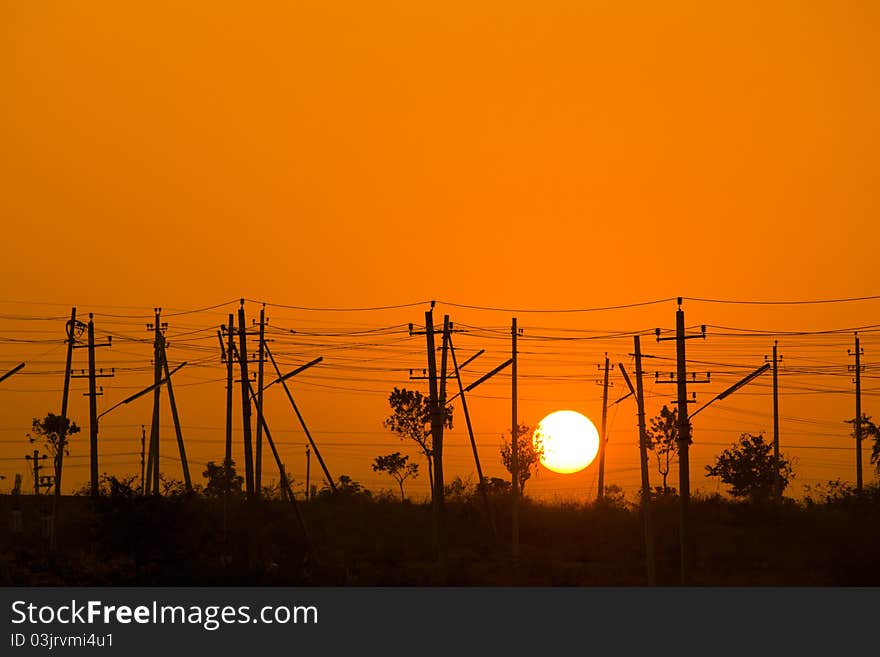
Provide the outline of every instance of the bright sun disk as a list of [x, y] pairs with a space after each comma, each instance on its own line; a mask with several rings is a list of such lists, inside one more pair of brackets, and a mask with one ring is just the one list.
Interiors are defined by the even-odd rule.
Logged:
[[597, 429], [587, 417], [575, 411], [561, 410], [549, 414], [540, 421], [533, 435], [533, 443], [537, 451], [543, 450], [540, 460], [541, 464], [552, 471], [565, 474], [578, 472], [588, 466], [597, 456], [599, 445], [599, 437]]

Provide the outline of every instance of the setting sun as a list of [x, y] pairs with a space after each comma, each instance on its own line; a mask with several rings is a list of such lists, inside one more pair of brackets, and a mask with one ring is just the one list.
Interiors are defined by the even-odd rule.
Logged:
[[536, 449], [541, 455], [540, 462], [551, 471], [564, 474], [575, 473], [587, 467], [596, 457], [599, 446], [599, 438], [597, 429], [587, 417], [574, 411], [562, 410], [551, 413], [540, 421], [533, 435], [533, 443]]

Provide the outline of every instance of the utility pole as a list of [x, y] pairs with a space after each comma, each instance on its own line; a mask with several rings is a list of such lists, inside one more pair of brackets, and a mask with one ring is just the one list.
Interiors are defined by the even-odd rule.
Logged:
[[246, 491], [248, 499], [252, 499], [254, 495], [254, 474], [253, 451], [251, 428], [251, 404], [248, 392], [249, 384], [247, 348], [247, 333], [245, 320], [244, 299], [242, 299], [238, 314], [239, 347], [238, 351], [241, 376], [243, 430]]
[[310, 464], [311, 456], [310, 449], [307, 444], [305, 449], [306, 459], [306, 494], [305, 492], [306, 501], [310, 501], [311, 497], [310, 480]]
[[439, 390], [436, 413], [439, 417], [439, 433], [434, 436], [433, 443], [435, 473], [434, 484], [436, 489], [435, 498], [437, 511], [438, 531], [438, 545], [441, 570], [445, 579], [447, 556], [447, 542], [445, 496], [445, 487], [443, 463], [443, 433], [446, 411], [446, 400], [448, 349], [451, 326], [449, 320], [449, 315], [444, 315], [441, 354], [441, 364], [439, 376]]
[[[257, 405], [258, 409], [263, 409], [264, 368], [265, 356], [265, 327], [266, 323], [265, 310], [265, 303], [260, 310], [259, 329], [257, 387]], [[258, 421], [256, 428], [255, 463], [255, 492], [258, 499], [261, 495], [262, 451], [262, 422]]]
[[140, 459], [141, 473], [141, 495], [144, 495], [145, 491], [145, 459], [146, 437], [145, 428], [142, 424], [141, 449]]
[[620, 370], [626, 383], [637, 402], [637, 412], [639, 435], [639, 443], [641, 482], [641, 507], [643, 518], [646, 567], [646, 573], [649, 586], [656, 586], [656, 575], [653, 528], [651, 510], [651, 492], [648, 462], [648, 440], [645, 419], [642, 358], [640, 342], [640, 336], [634, 335], [634, 349], [635, 365], [636, 387], [634, 388], [622, 363], [618, 364]]
[[103, 367], [99, 372], [96, 368], [95, 357], [95, 347], [110, 347], [113, 340], [109, 337], [106, 343], [96, 345], [94, 327], [93, 314], [90, 312], [87, 327], [88, 340], [87, 345], [75, 345], [74, 348], [85, 346], [88, 351], [88, 374], [71, 375], [71, 378], [89, 378], [89, 391], [83, 395], [89, 397], [90, 451], [90, 493], [92, 497], [97, 497], [99, 493], [98, 438], [98, 428], [97, 397], [103, 395], [103, 388], [98, 389], [96, 378], [107, 378], [115, 376], [113, 370], [109, 373], [104, 373]]
[[517, 325], [517, 319], [513, 317], [511, 327], [511, 335], [512, 339], [511, 346], [512, 353], [511, 358], [511, 375], [512, 379], [511, 398], [512, 425], [511, 430], [512, 464], [512, 557], [514, 570], [518, 569], [519, 561], [519, 480], [518, 435], [518, 417], [517, 404], [518, 400], [517, 381], [517, 339], [519, 332]]
[[26, 455], [25, 459], [33, 462], [34, 493], [35, 496], [39, 496], [40, 484], [40, 478], [39, 471], [44, 468], [40, 464], [41, 461], [46, 459], [47, 455], [40, 455], [38, 450], [34, 450], [32, 455]]
[[851, 371], [855, 371], [855, 417], [854, 430], [856, 445], [856, 487], [858, 492], [862, 491], [863, 487], [862, 464], [862, 421], [861, 398], [861, 372], [863, 368], [861, 364], [861, 357], [864, 353], [860, 345], [860, 341], [857, 331], [854, 335], [855, 343], [853, 350], [848, 350], [848, 354], [855, 357], [855, 365], [848, 368]]
[[154, 333], [154, 374], [153, 407], [145, 493], [159, 495], [160, 427], [160, 415], [161, 383], [163, 368], [163, 352], [164, 332], [168, 325], [161, 322], [161, 308], [157, 307], [154, 311], [155, 315], [153, 324], [147, 324], [147, 330]]
[[432, 540], [433, 546], [439, 558], [440, 532], [437, 485], [436, 478], [437, 471], [436, 466], [437, 457], [436, 450], [438, 438], [442, 441], [443, 413], [439, 406], [439, 392], [437, 382], [437, 370], [433, 318], [433, 303], [431, 309], [425, 312], [426, 341], [429, 384], [429, 402], [432, 444], [432, 451], [434, 468], [434, 490], [432, 496], [433, 501], [432, 510]]
[[780, 455], [779, 432], [779, 413], [778, 390], [778, 364], [782, 357], [778, 355], [778, 341], [774, 341], [772, 352], [772, 379], [773, 391], [772, 395], [773, 411], [773, 440], [774, 494], [777, 498], [781, 498], [781, 482], [779, 474]]
[[598, 482], [598, 501], [603, 501], [605, 488], [604, 483], [605, 460], [607, 437], [607, 417], [608, 399], [609, 377], [609, 368], [610, 362], [606, 351], [605, 355], [602, 411], [601, 430], [601, 435], [599, 447]]
[[[656, 566], [654, 554], [654, 529], [651, 517], [651, 482], [648, 470], [648, 432], [645, 426], [645, 393], [643, 381], [642, 358], [642, 349], [641, 338], [637, 335], [633, 335], [633, 341], [634, 353], [629, 355], [635, 357], [636, 365], [636, 387], [634, 388], [622, 363], [617, 364], [631, 395], [635, 398], [637, 407], [639, 430], [639, 463], [642, 477], [641, 500], [642, 519], [644, 526], [645, 554], [645, 573], [648, 579], [648, 586], [657, 586]], [[627, 395], [617, 400], [618, 402], [626, 399]]]
[[[67, 351], [61, 410], [61, 421], [63, 425], [67, 417], [73, 349], [76, 341], [76, 334], [79, 324], [76, 319], [76, 307], [72, 307], [70, 320], [66, 324], [66, 333]], [[61, 495], [63, 460], [67, 439], [65, 431], [61, 438], [60, 444], [55, 456], [55, 483], [54, 503], [56, 507]]]
[[[676, 341], [676, 356], [677, 366], [675, 378], [668, 381], [658, 379], [657, 383], [677, 383], [678, 431], [680, 521], [680, 548], [681, 586], [687, 586], [689, 562], [689, 530], [688, 526], [690, 493], [689, 464], [689, 447], [691, 440], [691, 431], [687, 405], [689, 402], [687, 388], [688, 384], [685, 349], [686, 339], [706, 337], [704, 324], [700, 334], [686, 335], [684, 313], [681, 307], [682, 298], [678, 297], [678, 308], [676, 312], [676, 334], [674, 338], [660, 338], [660, 328], [655, 330], [657, 342], [673, 339]], [[708, 373], [705, 380], [697, 380], [695, 372], [690, 383], [709, 383], [710, 379]]]
[[646, 553], [646, 567], [649, 586], [656, 586], [656, 576], [651, 505], [651, 491], [649, 475], [647, 448], [648, 440], [646, 427], [643, 382], [642, 356], [640, 342], [640, 336], [634, 335], [634, 350], [636, 370], [636, 395], [637, 399], [640, 455], [640, 464], [642, 483], [642, 507], [643, 511]]
[[[233, 393], [234, 361], [232, 356], [234, 348], [234, 315], [229, 312], [227, 325], [225, 328], [228, 339], [228, 345], [224, 355], [227, 366], [226, 411], [225, 458], [224, 457], [225, 467], [229, 467], [229, 463], [232, 459], [232, 433], [233, 411]], [[223, 345], [221, 338], [221, 350]]]
[[90, 474], [91, 484], [90, 488], [92, 497], [96, 497], [98, 493], [98, 455], [97, 397], [95, 361], [95, 341], [93, 316], [90, 312], [88, 326], [88, 355], [89, 377], [89, 394], [90, 440]]

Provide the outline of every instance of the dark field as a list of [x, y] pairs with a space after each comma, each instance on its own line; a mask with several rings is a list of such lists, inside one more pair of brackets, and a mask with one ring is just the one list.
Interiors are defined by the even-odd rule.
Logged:
[[[467, 586], [641, 586], [646, 583], [639, 511], [622, 504], [556, 505], [524, 500], [520, 511], [521, 553], [519, 570], [514, 574], [509, 560], [510, 520], [504, 497], [495, 499], [501, 540], [494, 542], [482, 508], [475, 499], [447, 502], [449, 545], [447, 579], [440, 577], [432, 553], [430, 505], [364, 498], [327, 498], [299, 504], [314, 550], [311, 558], [291, 504], [277, 500], [248, 504], [238, 499], [228, 504], [225, 533], [223, 500], [179, 497], [163, 498], [64, 497], [56, 521], [56, 547], [51, 550], [40, 517], [51, 504], [50, 498], [20, 497], [22, 533], [12, 533], [13, 497], [0, 495], [0, 585], [249, 585], [412, 586], [445, 584]], [[692, 560], [690, 584], [700, 586], [831, 586], [880, 585], [880, 493], [873, 487], [866, 494], [808, 504], [791, 502], [757, 505], [714, 498], [696, 498], [691, 502]], [[678, 499], [670, 497], [654, 503], [658, 584], [675, 586], [679, 580]]]

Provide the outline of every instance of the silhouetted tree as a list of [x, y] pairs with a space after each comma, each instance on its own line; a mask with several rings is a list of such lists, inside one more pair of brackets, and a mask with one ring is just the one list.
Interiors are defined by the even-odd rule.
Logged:
[[235, 467], [234, 461], [225, 461], [223, 465], [219, 465], [212, 461], [207, 463], [203, 476], [207, 481], [204, 491], [205, 496], [216, 498], [222, 498], [228, 490], [230, 495], [237, 496], [241, 496], [244, 477], [237, 474]]
[[444, 494], [445, 498], [456, 501], [466, 501], [473, 495], [476, 489], [469, 476], [464, 479], [459, 475], [454, 478], [450, 483], [444, 486]]
[[[542, 441], [540, 435], [533, 442], [532, 430], [528, 425], [520, 424], [518, 430], [517, 448], [519, 476], [519, 493], [523, 494], [526, 481], [538, 470], [538, 465], [543, 454]], [[513, 477], [513, 466], [511, 437], [509, 432], [506, 436], [502, 436], [502, 442], [500, 448], [501, 462]]]
[[68, 437], [79, 432], [80, 428], [71, 419], [49, 412], [44, 419], [33, 418], [32, 425], [32, 431], [34, 435], [28, 434], [28, 438], [31, 443], [37, 442], [38, 438], [43, 440], [46, 449], [53, 459], [56, 487], [55, 492], [56, 496], [60, 495], [60, 489], [62, 461], [61, 455], [68, 456], [69, 452], [68, 446], [69, 442]]
[[[706, 465], [707, 477], [718, 477], [723, 482], [731, 487], [730, 494], [736, 497], [760, 500], [768, 498], [773, 495], [775, 482], [773, 447], [772, 443], [765, 442], [763, 434], [755, 435], [744, 432], [737, 443], [722, 452], [717, 458], [714, 466]], [[780, 495], [794, 475], [791, 462], [780, 453], [778, 470]]]
[[605, 486], [604, 495], [601, 501], [596, 502], [607, 508], [622, 509], [620, 510], [626, 509], [627, 505], [625, 492], [618, 484], [610, 484]]
[[[392, 410], [392, 414], [384, 420], [383, 425], [388, 429], [397, 434], [403, 439], [410, 439], [417, 443], [427, 460], [430, 487], [432, 499], [434, 491], [433, 462], [433, 444], [431, 432], [431, 412], [429, 399], [417, 391], [412, 391], [395, 387], [389, 397], [389, 404]], [[445, 428], [451, 429], [453, 425], [453, 408], [449, 405], [445, 410], [443, 421]]]
[[[162, 494], [167, 497], [182, 497], [188, 495], [188, 493], [185, 484], [182, 480], [168, 476], [161, 472], [159, 475]], [[195, 489], [193, 493], [197, 492]]]
[[678, 453], [678, 409], [671, 410], [664, 404], [659, 415], [650, 419], [650, 426], [646, 432], [647, 448], [652, 451], [656, 459], [658, 471], [662, 478], [662, 488], [663, 494], [669, 494], [669, 489], [667, 483], [667, 478], [670, 470], [671, 464], [677, 461]]
[[[870, 460], [871, 464], [874, 464], [879, 475], [880, 473], [880, 427], [872, 421], [872, 417], [862, 413], [861, 430], [861, 436], [863, 440], [873, 440], [872, 450]], [[855, 419], [846, 422], [854, 425], [852, 435], [855, 439]]]
[[491, 495], [506, 494], [510, 492], [511, 488], [511, 481], [498, 477], [484, 477], [483, 482], [477, 486], [484, 486], [488, 494]]
[[317, 494], [318, 498], [371, 498], [371, 494], [369, 490], [365, 489], [360, 482], [353, 480], [350, 476], [342, 474], [338, 478], [336, 484], [336, 495], [334, 496], [329, 486], [325, 483]]
[[408, 463], [409, 456], [402, 456], [399, 451], [390, 454], [376, 457], [372, 467], [373, 471], [386, 473], [397, 481], [400, 489], [401, 496], [401, 500], [405, 501], [404, 487], [403, 482], [409, 478], [416, 478], [418, 475], [418, 464], [412, 463]]
[[[104, 473], [99, 477], [98, 488], [98, 495], [104, 497], [109, 497], [117, 500], [134, 498], [140, 494], [139, 486], [136, 483], [139, 477], [136, 475], [131, 475], [120, 477]], [[91, 483], [87, 482], [78, 488], [74, 490], [73, 494], [77, 496], [91, 496]]]

